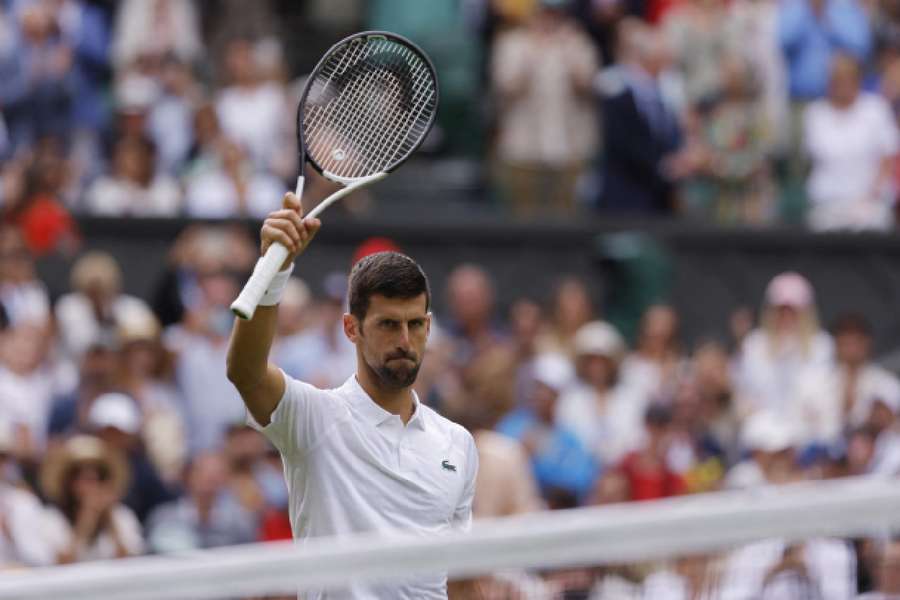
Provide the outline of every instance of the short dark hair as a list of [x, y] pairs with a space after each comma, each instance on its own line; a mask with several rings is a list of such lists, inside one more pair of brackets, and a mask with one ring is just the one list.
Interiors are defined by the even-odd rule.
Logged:
[[352, 269], [349, 280], [349, 311], [360, 321], [364, 320], [369, 307], [371, 297], [377, 294], [387, 298], [412, 299], [424, 293], [426, 300], [426, 311], [430, 309], [431, 295], [429, 284], [425, 273], [413, 259], [401, 253], [389, 251], [372, 254], [361, 259]]
[[855, 333], [867, 337], [871, 337], [871, 327], [866, 317], [858, 313], [846, 313], [839, 316], [834, 323], [832, 329], [835, 336], [848, 333]]

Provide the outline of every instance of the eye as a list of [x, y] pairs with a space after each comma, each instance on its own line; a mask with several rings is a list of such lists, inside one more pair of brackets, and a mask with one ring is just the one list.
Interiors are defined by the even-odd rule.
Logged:
[[425, 320], [423, 319], [415, 319], [410, 321], [410, 327], [418, 329], [423, 327], [425, 324]]
[[385, 319], [380, 322], [381, 328], [386, 329], [394, 329], [399, 326], [399, 322], [395, 320], [389, 319]]

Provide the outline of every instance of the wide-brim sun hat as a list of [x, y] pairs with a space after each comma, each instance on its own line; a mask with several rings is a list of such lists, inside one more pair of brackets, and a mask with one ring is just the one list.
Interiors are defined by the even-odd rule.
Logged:
[[118, 497], [123, 497], [130, 482], [130, 470], [122, 454], [97, 437], [86, 435], [78, 435], [70, 438], [59, 447], [52, 450], [48, 453], [40, 472], [41, 487], [46, 497], [53, 502], [59, 504], [63, 497], [66, 474], [77, 465], [86, 464], [95, 464], [103, 466], [107, 470], [110, 484]]

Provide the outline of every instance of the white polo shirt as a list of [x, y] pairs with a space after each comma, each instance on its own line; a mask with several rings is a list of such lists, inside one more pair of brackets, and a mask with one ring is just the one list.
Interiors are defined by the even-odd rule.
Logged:
[[[266, 428], [249, 419], [251, 425], [263, 433], [281, 451], [290, 499], [289, 514], [295, 539], [366, 532], [401, 530], [433, 534], [470, 527], [478, 457], [471, 433], [420, 403], [414, 393], [415, 411], [408, 423], [378, 406], [359, 385], [355, 375], [334, 390], [321, 390], [285, 375], [286, 389]], [[446, 599], [446, 574], [441, 573], [385, 585], [359, 585], [337, 591], [307, 593], [306, 599]]]

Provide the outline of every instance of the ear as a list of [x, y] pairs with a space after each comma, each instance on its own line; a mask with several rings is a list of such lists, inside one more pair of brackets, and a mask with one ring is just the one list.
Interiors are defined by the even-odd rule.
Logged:
[[354, 315], [348, 313], [345, 313], [342, 318], [342, 322], [345, 335], [348, 339], [350, 341], [355, 344], [361, 335], [361, 330], [360, 332], [361, 325]]
[[432, 314], [433, 313], [429, 312], [426, 315], [426, 321], [425, 319], [426, 329], [426, 338], [427, 340], [430, 335], [431, 328], [432, 322]]

